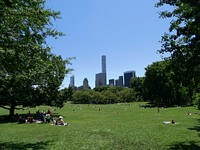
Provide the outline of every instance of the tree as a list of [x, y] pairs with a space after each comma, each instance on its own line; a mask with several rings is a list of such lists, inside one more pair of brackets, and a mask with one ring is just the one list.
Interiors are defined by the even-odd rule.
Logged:
[[73, 102], [79, 104], [77, 103], [86, 104], [90, 104], [93, 100], [93, 94], [92, 90], [78, 90], [80, 91], [75, 91], [73, 95]]
[[174, 73], [177, 76], [181, 79], [182, 79], [183, 84], [187, 84], [193, 80], [198, 84], [200, 82], [199, 78], [200, 74], [200, 12], [200, 0], [160, 0], [155, 6], [160, 7], [164, 5], [168, 5], [173, 7], [173, 11], [164, 11], [160, 13], [160, 17], [163, 18], [172, 18], [172, 20], [169, 29], [169, 33], [165, 33], [161, 40], [162, 44], [162, 48], [158, 51], [161, 53], [171, 53], [171, 56]]
[[116, 94], [110, 91], [111, 90], [105, 90], [107, 91], [102, 91], [101, 93], [103, 96], [102, 103], [105, 104], [112, 104], [117, 102], [117, 98]]
[[170, 11], [164, 11], [160, 13], [160, 18], [172, 18], [171, 25], [170, 23], [169, 33], [164, 34], [161, 41], [163, 45], [159, 51], [161, 53], [171, 53], [170, 59], [172, 59], [172, 66], [174, 74], [180, 80], [181, 86], [187, 87], [186, 89], [182, 88], [181, 92], [185, 93], [186, 91], [190, 94], [188, 98], [195, 97], [195, 92], [198, 91], [198, 86], [200, 82], [200, 12], [200, 0], [165, 0], [161, 0], [155, 5], [158, 7], [165, 5], [172, 6], [174, 10]]
[[131, 88], [124, 88], [123, 90], [119, 91], [118, 95], [119, 99], [118, 97], [119, 101], [120, 102], [133, 102], [137, 101], [136, 98], [137, 100], [136, 96], [136, 92]]
[[131, 87], [134, 91], [136, 96], [137, 101], [141, 101], [144, 100], [144, 79], [146, 78], [142, 77], [136, 77], [138, 78], [132, 78], [131, 81], [130, 85], [131, 83]]
[[169, 61], [161, 61], [159, 62], [155, 62], [146, 68], [144, 84], [145, 90], [145, 99], [149, 101], [153, 104], [158, 105], [163, 105], [170, 106], [176, 102], [172, 101], [174, 100], [174, 87], [172, 77], [172, 73], [168, 67], [170, 66], [170, 65]]
[[64, 34], [52, 28], [51, 19], [58, 19], [60, 13], [45, 8], [45, 0], [1, 0], [0, 3], [0, 107], [10, 110], [10, 117], [14, 116], [14, 110], [19, 106], [25, 107], [26, 106], [35, 106], [43, 104], [55, 104], [55, 100], [59, 94], [59, 88], [66, 74], [70, 70], [66, 68], [66, 64], [69, 64], [69, 59], [63, 60], [61, 56], [57, 56], [51, 53], [51, 49], [46, 42], [46, 37], [52, 37], [57, 38]]

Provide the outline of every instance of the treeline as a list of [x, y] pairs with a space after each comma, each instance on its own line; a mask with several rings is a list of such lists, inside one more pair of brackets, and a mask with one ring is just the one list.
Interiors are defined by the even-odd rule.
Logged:
[[95, 88], [92, 90], [86, 90], [74, 91], [72, 98], [73, 103], [91, 104], [110, 104], [115, 103], [132, 102], [139, 101], [134, 90], [130, 88], [116, 87], [102, 86], [104, 87], [99, 87]]

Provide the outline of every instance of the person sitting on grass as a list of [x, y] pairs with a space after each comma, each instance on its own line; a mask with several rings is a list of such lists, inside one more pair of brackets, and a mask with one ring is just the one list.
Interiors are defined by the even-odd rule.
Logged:
[[54, 121], [53, 120], [53, 114], [50, 108], [48, 108], [47, 114], [51, 115], [50, 116], [50, 120]]
[[61, 116], [59, 116], [58, 120], [54, 120], [54, 125], [63, 126], [67, 126], [68, 124], [69, 123], [64, 123], [63, 117]]
[[191, 115], [193, 114], [189, 111], [188, 110], [187, 115]]
[[32, 116], [28, 116], [26, 122], [29, 123], [34, 123], [35, 121], [33, 117]]
[[64, 121], [62, 116], [59, 116], [58, 120], [56, 120], [54, 121], [55, 125], [64, 125]]
[[19, 124], [26, 123], [27, 123], [26, 119], [24, 117], [20, 116], [19, 117], [18, 122]]
[[45, 123], [50, 123], [51, 118], [50, 114], [47, 113], [45, 116]]

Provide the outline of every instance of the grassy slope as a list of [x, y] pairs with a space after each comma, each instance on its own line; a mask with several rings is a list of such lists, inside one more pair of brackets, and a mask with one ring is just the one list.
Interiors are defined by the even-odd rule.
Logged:
[[[132, 103], [131, 105], [127, 104], [101, 105], [77, 105], [67, 104], [61, 109], [57, 109], [52, 112], [56, 115], [62, 115], [65, 121], [70, 123], [70, 126], [63, 127], [53, 126], [49, 124], [28, 124], [6, 123], [0, 123], [0, 149], [70, 149], [75, 150], [79, 149], [100, 150], [124, 150], [128, 149], [132, 150], [136, 149], [138, 150], [151, 149], [155, 150], [166, 149], [200, 149], [200, 140], [199, 136], [200, 126], [199, 115], [194, 113], [198, 111], [193, 107], [171, 108], [167, 108], [161, 109], [159, 115], [156, 108], [149, 108], [145, 109], [139, 107], [139, 103]], [[179, 124], [174, 125], [168, 124], [168, 125], [161, 123], [164, 121], [169, 121], [173, 119]], [[35, 109], [30, 109], [31, 113], [35, 113], [38, 109], [47, 111], [48, 107], [39, 107]], [[194, 112], [192, 116], [185, 115], [188, 110]], [[6, 114], [9, 113], [1, 109], [0, 108], [0, 114]], [[25, 110], [23, 111], [18, 111], [18, 113], [26, 113], [30, 110]]]

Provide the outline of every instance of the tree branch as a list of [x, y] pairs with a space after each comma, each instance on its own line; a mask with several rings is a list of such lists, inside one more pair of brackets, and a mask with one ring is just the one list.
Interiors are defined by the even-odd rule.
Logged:
[[0, 105], [0, 107], [4, 108], [5, 109], [10, 110], [10, 108], [3, 106]]
[[[4, 108], [5, 109], [10, 110], [10, 108], [0, 105], [0, 107]], [[14, 108], [17, 110], [26, 110], [22, 107], [20, 108]]]

